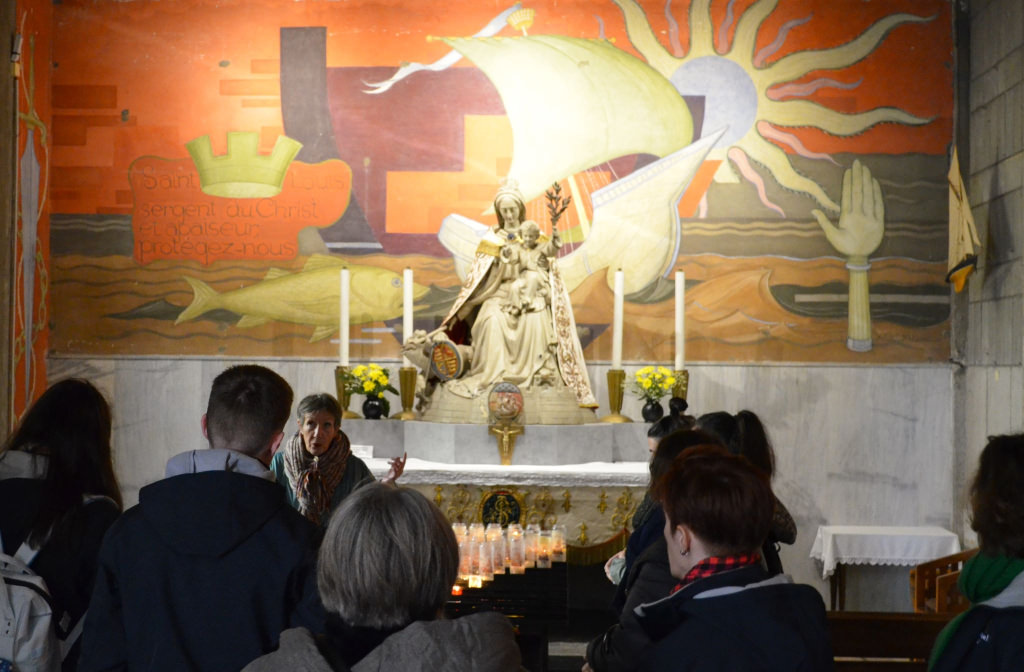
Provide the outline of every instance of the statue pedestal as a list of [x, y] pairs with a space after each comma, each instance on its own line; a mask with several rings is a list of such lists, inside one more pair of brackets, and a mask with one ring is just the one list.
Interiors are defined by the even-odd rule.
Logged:
[[[567, 387], [533, 387], [521, 390], [524, 404], [523, 412], [516, 422], [525, 426], [539, 425], [578, 425], [596, 422], [595, 410], [580, 407], [572, 390]], [[442, 385], [437, 388], [432, 395], [430, 407], [423, 413], [422, 419], [426, 422], [454, 424], [488, 424], [492, 421], [488, 407], [488, 396], [485, 392], [472, 400], [455, 394]]]

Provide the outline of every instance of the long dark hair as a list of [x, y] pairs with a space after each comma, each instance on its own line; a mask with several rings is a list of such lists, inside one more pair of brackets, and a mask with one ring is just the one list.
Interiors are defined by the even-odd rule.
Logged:
[[759, 418], [753, 411], [743, 410], [734, 415], [724, 411], [713, 412], [700, 416], [697, 420], [697, 427], [718, 437], [731, 453], [745, 457], [756, 467], [765, 473], [770, 479], [774, 474], [775, 460], [774, 452], [764, 427]]
[[43, 483], [41, 503], [28, 537], [31, 544], [38, 546], [44, 541], [51, 530], [63, 522], [67, 514], [82, 504], [84, 495], [102, 495], [112, 499], [120, 511], [124, 505], [113, 469], [111, 453], [111, 413], [105, 398], [90, 382], [80, 379], [66, 379], [51, 386], [30, 408], [16, 429], [3, 446], [3, 450], [21, 450], [48, 456], [48, 463]]
[[682, 429], [671, 433], [660, 439], [649, 465], [649, 472], [651, 476], [651, 485], [655, 484], [669, 469], [677, 457], [687, 450], [699, 445], [708, 445], [724, 447], [719, 439], [714, 434], [697, 429]]

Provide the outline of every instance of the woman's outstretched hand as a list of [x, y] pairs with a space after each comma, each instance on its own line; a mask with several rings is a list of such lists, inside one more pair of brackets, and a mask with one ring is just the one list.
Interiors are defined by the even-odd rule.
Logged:
[[404, 473], [404, 469], [407, 457], [407, 453], [403, 453], [403, 456], [399, 458], [393, 458], [389, 460], [389, 471], [385, 478], [381, 481], [386, 484], [392, 484]]

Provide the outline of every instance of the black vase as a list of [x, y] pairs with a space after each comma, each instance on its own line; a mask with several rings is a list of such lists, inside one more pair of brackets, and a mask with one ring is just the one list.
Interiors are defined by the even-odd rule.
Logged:
[[369, 419], [380, 419], [384, 412], [384, 402], [380, 397], [368, 396], [362, 404], [362, 410], [364, 418]]
[[651, 423], [658, 421], [664, 414], [664, 409], [659, 401], [649, 400], [643, 406], [641, 410], [642, 417], [646, 422]]

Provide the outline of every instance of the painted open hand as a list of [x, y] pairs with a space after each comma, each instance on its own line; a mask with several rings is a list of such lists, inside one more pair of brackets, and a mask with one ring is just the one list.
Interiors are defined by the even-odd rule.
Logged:
[[869, 169], [857, 159], [851, 168], [844, 173], [841, 206], [838, 227], [834, 225], [822, 211], [816, 209], [812, 211], [829, 241], [838, 252], [859, 263], [866, 263], [867, 257], [877, 249], [881, 242], [884, 234], [884, 202], [879, 182], [872, 177]]

